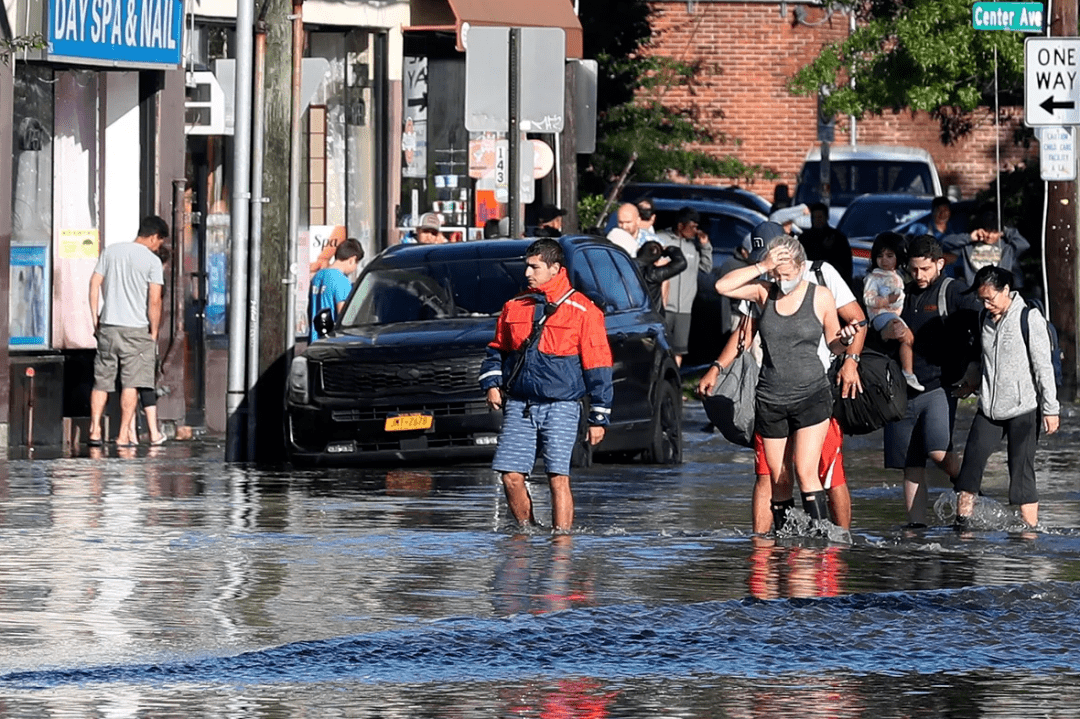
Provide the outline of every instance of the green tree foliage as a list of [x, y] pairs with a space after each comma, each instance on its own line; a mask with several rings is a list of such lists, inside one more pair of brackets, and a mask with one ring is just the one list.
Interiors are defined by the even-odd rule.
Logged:
[[8, 38], [0, 37], [0, 60], [4, 65], [8, 65], [12, 55], [25, 50], [39, 49], [45, 47], [44, 39], [42, 35], [38, 34], [23, 36], [17, 36], [13, 38]]
[[972, 113], [980, 106], [994, 104], [995, 48], [1000, 104], [1019, 104], [1023, 89], [1023, 33], [1003, 31], [978, 31], [972, 28], [972, 0], [871, 0], [857, 7], [858, 27], [846, 40], [825, 46], [817, 57], [795, 74], [788, 86], [795, 95], [814, 96], [823, 86], [830, 91], [822, 107], [828, 114], [849, 114], [857, 117], [904, 109], [928, 111], [941, 122], [943, 140], [950, 143], [972, 127]]
[[677, 107], [664, 103], [667, 90], [675, 86], [695, 87], [709, 80], [709, 70], [700, 63], [687, 63], [643, 53], [650, 37], [649, 8], [645, 0], [581, 0], [580, 17], [584, 31], [585, 55], [599, 62], [597, 149], [589, 164], [582, 164], [580, 182], [582, 193], [602, 193], [623, 170], [634, 153], [638, 155], [630, 177], [639, 181], [663, 181], [673, 173], [691, 178], [707, 176], [746, 180], [759, 176], [772, 178], [776, 175], [763, 167], [746, 165], [733, 154], [718, 155], [714, 150], [719, 145], [738, 146], [738, 141], [708, 129], [723, 115], [714, 110], [706, 111], [693, 104]]

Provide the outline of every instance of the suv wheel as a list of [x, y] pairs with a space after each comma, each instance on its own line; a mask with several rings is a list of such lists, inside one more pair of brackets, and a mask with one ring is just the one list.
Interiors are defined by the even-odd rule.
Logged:
[[663, 382], [660, 387], [654, 413], [650, 443], [644, 454], [644, 459], [647, 463], [668, 465], [681, 464], [682, 460], [681, 416], [681, 398], [677, 388], [668, 382]]

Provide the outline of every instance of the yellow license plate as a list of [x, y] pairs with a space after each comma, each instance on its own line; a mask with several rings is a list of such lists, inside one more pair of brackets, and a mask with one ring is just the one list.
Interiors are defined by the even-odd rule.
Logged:
[[426, 414], [404, 414], [402, 415], [390, 416], [386, 418], [384, 427], [385, 431], [390, 432], [421, 430], [430, 429], [433, 425], [433, 416]]

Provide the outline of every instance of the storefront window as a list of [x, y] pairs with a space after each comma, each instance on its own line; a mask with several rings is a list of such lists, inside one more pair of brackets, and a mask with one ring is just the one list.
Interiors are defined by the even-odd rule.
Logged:
[[16, 67], [14, 82], [13, 124], [14, 132], [12, 170], [13, 230], [10, 262], [9, 327], [10, 347], [22, 349], [41, 349], [49, 346], [51, 268], [49, 248], [52, 236], [52, 211], [54, 72], [48, 68], [20, 63]]
[[398, 240], [412, 241], [416, 224], [424, 213], [435, 212], [441, 218], [444, 236], [453, 241], [480, 238], [485, 220], [502, 218], [505, 214], [505, 204], [498, 203], [496, 171], [500, 133], [470, 133], [465, 127], [465, 56], [456, 50], [450, 39], [418, 33], [407, 37], [403, 69], [404, 85], [401, 134], [402, 154], [402, 190], [398, 207]]
[[[54, 124], [54, 209], [54, 230], [56, 236], [52, 255], [53, 302], [56, 309], [52, 324], [52, 348], [57, 349], [86, 349], [95, 347], [94, 322], [87, 297], [87, 289], [102, 246], [101, 218], [102, 186], [102, 142], [101, 111], [106, 74], [91, 70], [69, 70], [56, 73]], [[123, 177], [133, 170], [137, 174], [139, 168], [118, 164], [110, 170]]]

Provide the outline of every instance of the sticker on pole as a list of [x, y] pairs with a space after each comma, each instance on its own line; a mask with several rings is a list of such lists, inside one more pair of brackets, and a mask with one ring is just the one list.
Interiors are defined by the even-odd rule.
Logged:
[[1042, 180], [1053, 182], [1068, 182], [1076, 179], [1076, 158], [1074, 138], [1074, 128], [1055, 126], [1036, 128], [1036, 135], [1039, 141], [1040, 155], [1040, 174]]

